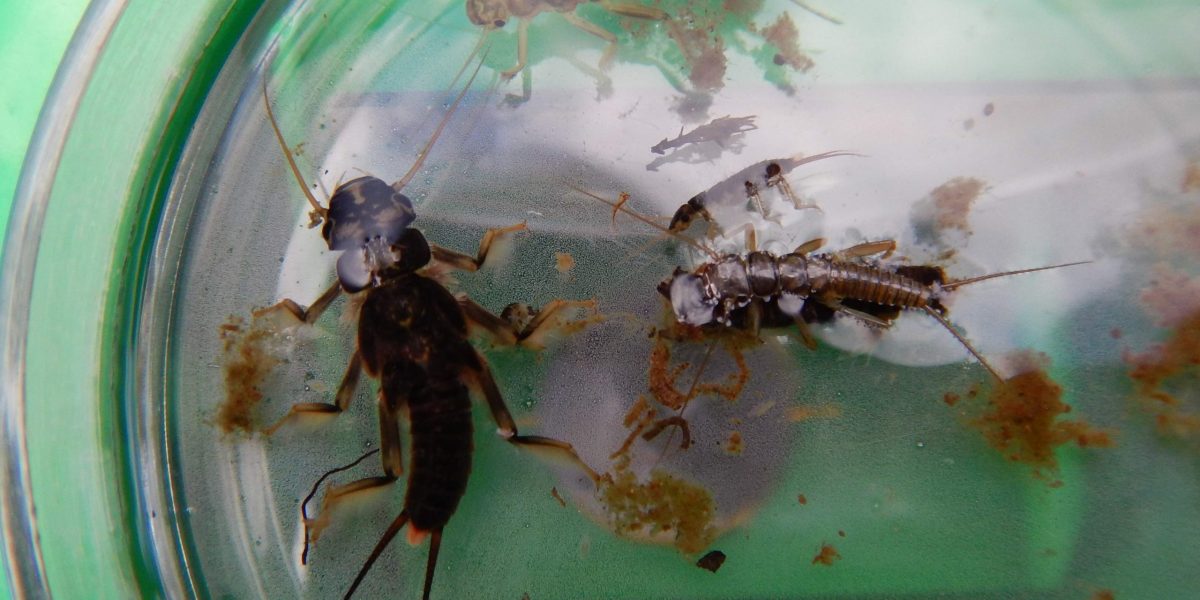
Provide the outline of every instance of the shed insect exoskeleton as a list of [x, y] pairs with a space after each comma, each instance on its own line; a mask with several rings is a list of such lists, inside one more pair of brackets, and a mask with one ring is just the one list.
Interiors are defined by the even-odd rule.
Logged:
[[859, 156], [853, 152], [831, 151], [809, 156], [797, 155], [786, 158], [765, 160], [745, 168], [731, 176], [694, 196], [679, 207], [672, 217], [668, 227], [671, 232], [681, 233], [687, 230], [698, 217], [709, 223], [711, 229], [715, 224], [708, 208], [718, 206], [733, 206], [751, 201], [758, 211], [766, 218], [767, 214], [762, 202], [761, 191], [767, 188], [778, 188], [783, 195], [789, 199], [797, 210], [817, 207], [803, 202], [792, 189], [786, 178], [787, 174], [797, 167], [820, 160], [840, 156]]
[[[468, 324], [480, 327], [501, 344], [516, 344], [536, 338], [539, 331], [552, 327], [557, 317], [575, 309], [594, 310], [594, 301], [554, 301], [523, 326], [513, 325], [465, 297], [456, 297], [425, 269], [431, 264], [472, 271], [484, 264], [491, 244], [499, 236], [526, 228], [524, 223], [486, 232], [474, 257], [430, 244], [419, 230], [410, 227], [416, 217], [411, 201], [401, 192], [421, 165], [478, 74], [479, 65], [406, 175], [392, 185], [372, 176], [360, 177], [337, 187], [324, 208], [308, 190], [275, 119], [264, 84], [263, 96], [271, 126], [295, 178], [311, 205], [314, 223], [325, 221], [321, 233], [331, 250], [342, 252], [337, 264], [337, 281], [307, 309], [287, 298], [268, 310], [283, 310], [311, 325], [341, 292], [364, 294], [357, 325], [357, 344], [332, 402], [294, 404], [287, 415], [267, 430], [268, 434], [299, 414], [337, 414], [347, 410], [362, 371], [380, 382], [378, 401], [383, 473], [329, 489], [323, 503], [323, 515], [352, 493], [392, 483], [404, 473], [399, 425], [402, 412], [406, 411], [410, 422], [411, 452], [404, 506], [369, 555], [346, 594], [350, 597], [397, 532], [409, 524], [409, 542], [418, 543], [428, 535], [431, 540], [422, 597], [429, 597], [443, 530], [462, 499], [471, 467], [473, 434], [469, 388], [474, 388], [483, 396], [503, 438], [514, 444], [548, 451], [572, 462], [596, 483], [600, 477], [579, 458], [570, 444], [550, 438], [520, 434], [485, 360], [468, 341]], [[305, 559], [309, 541], [306, 521]]]
[[[760, 329], [796, 326], [806, 345], [814, 349], [816, 344], [806, 324], [827, 321], [840, 312], [870, 325], [887, 329], [903, 310], [921, 310], [938, 321], [998, 380], [1004, 379], [947, 319], [941, 300], [957, 288], [991, 279], [1089, 263], [1084, 261], [995, 273], [959, 280], [948, 280], [940, 267], [920, 265], [885, 265], [869, 258], [889, 254], [895, 250], [895, 242], [890, 240], [863, 243], [835, 253], [811, 254], [825, 243], [821, 238], [804, 243], [788, 254], [778, 255], [751, 248], [747, 254], [718, 254], [686, 238], [680, 238], [709, 255], [710, 260], [689, 271], [679, 268], [657, 288], [669, 301], [677, 322], [691, 326], [731, 328], [757, 333]], [[668, 230], [628, 208], [584, 191], [576, 190], [664, 231]]]
[[617, 50], [617, 39], [614, 34], [576, 15], [575, 11], [578, 5], [591, 1], [595, 1], [608, 11], [621, 16], [652, 20], [664, 20], [668, 18], [668, 14], [659, 9], [632, 3], [604, 0], [466, 0], [466, 11], [471, 22], [487, 31], [504, 27], [511, 18], [518, 18], [518, 57], [515, 65], [501, 74], [506, 78], [511, 78], [524, 69], [527, 61], [529, 21], [544, 12], [557, 12], [570, 23], [581, 30], [608, 42], [599, 64], [600, 69], [605, 69], [611, 62]]

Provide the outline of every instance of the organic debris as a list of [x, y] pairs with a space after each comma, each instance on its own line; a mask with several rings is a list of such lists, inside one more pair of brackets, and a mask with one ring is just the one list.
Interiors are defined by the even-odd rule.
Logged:
[[704, 488], [657, 469], [651, 472], [650, 480], [641, 482], [629, 468], [628, 457], [621, 457], [613, 473], [605, 477], [598, 494], [608, 513], [610, 524], [619, 535], [630, 536], [647, 535], [651, 537], [668, 536], [675, 547], [685, 554], [694, 554], [710, 544], [715, 535], [712, 523], [715, 515], [715, 505], [710, 492]]

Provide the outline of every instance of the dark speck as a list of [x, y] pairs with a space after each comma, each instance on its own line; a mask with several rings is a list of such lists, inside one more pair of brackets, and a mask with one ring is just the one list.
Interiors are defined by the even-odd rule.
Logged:
[[696, 564], [700, 567], [715, 573], [723, 564], [726, 559], [726, 555], [722, 552], [718, 550], [713, 550], [703, 556]]

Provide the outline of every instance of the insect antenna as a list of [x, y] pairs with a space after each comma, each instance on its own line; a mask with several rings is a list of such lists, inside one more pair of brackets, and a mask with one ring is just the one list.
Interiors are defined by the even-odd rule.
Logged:
[[995, 278], [1041, 271], [1085, 264], [1093, 261], [1079, 261], [1075, 262], [1033, 268], [1023, 269], [989, 274], [966, 279], [956, 280], [939, 285], [942, 290], [952, 290], [967, 285]]
[[986, 368], [997, 381], [1002, 382], [1003, 378], [984, 358], [969, 342], [968, 340], [957, 331], [952, 323], [932, 307], [928, 305], [924, 307], [924, 311], [934, 318], [960, 342], [967, 350], [971, 354], [975, 357], [978, 362]]
[[304, 193], [306, 198], [312, 207], [310, 227], [316, 227], [326, 215], [329, 209], [321, 206], [309, 189], [308, 184], [302, 176], [292, 153], [285, 140], [276, 120], [268, 95], [266, 76], [262, 79], [264, 105], [272, 128], [277, 141], [284, 155], [298, 185]]
[[[940, 291], [950, 291], [963, 286], [996, 278], [1086, 264], [1092, 261], [1080, 261], [1069, 263], [1033, 268], [994, 273], [940, 284]], [[925, 312], [940, 322], [992, 375], [999, 381], [1003, 381], [1003, 378], [964, 337], [959, 333], [951, 322], [947, 319], [933, 306], [927, 305], [923, 307]]]
[[717, 253], [691, 239], [671, 231], [667, 228], [647, 217], [633, 210], [626, 207], [624, 202], [616, 203], [595, 194], [569, 184], [569, 186], [572, 190], [605, 204], [617, 211], [622, 212], [658, 230], [667, 236], [671, 236], [681, 240], [715, 260], [720, 257]]
[[367, 458], [379, 452], [378, 448], [367, 452], [351, 463], [325, 472], [314, 484], [310, 492], [305, 498], [301, 505], [302, 522], [304, 525], [304, 544], [301, 558], [303, 564], [307, 564], [307, 557], [310, 547], [308, 524], [309, 520], [307, 510], [307, 505], [313, 498], [316, 494], [321, 484], [330, 476], [350, 469], [356, 466]]
[[843, 23], [841, 20], [815, 8], [800, 0], [792, 0], [793, 3], [799, 7], [827, 21], [836, 25], [842, 25]]
[[[409, 520], [408, 510], [402, 510], [396, 518], [390, 525], [374, 548], [366, 561], [358, 573], [351, 586], [344, 596], [344, 600], [349, 600], [372, 566], [388, 545]], [[430, 579], [427, 572], [426, 581], [425, 598], [428, 598]]]
[[[407, 173], [399, 180], [391, 184], [392, 188], [398, 191], [403, 189], [419, 171], [431, 150], [473, 83], [486, 59], [489, 47], [483, 53], [470, 78], [439, 123], [434, 133], [419, 153], [417, 159]], [[482, 43], [482, 38], [480, 43], [472, 53], [471, 57], [464, 66], [474, 57]]]

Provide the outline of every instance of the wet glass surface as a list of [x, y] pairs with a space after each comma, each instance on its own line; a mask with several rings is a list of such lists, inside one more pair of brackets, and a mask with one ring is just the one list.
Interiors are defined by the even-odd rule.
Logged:
[[[517, 61], [517, 23], [488, 35], [478, 76], [404, 193], [412, 199], [418, 228], [435, 244], [473, 255], [484, 230], [526, 222], [529, 230], [506, 238], [478, 273], [455, 273], [446, 285], [496, 313], [509, 304], [595, 299], [602, 319], [550, 337], [544, 349], [506, 348], [476, 339], [522, 432], [568, 440], [590, 466], [628, 484], [597, 491], [575, 468], [505, 444], [483, 405], [475, 402], [475, 464], [463, 502], [447, 527], [433, 585], [434, 597], [683, 597], [920, 596], [1178, 597], [1196, 592], [1197, 478], [1200, 427], [1195, 380], [1200, 172], [1197, 63], [1182, 47], [1186, 22], [1166, 7], [1075, 14], [1004, 5], [838, 3], [820, 7], [840, 25], [789, 2], [663, 2], [669, 21], [620, 17], [587, 3], [572, 14], [617, 36], [613, 64], [600, 69], [606, 43], [553, 13], [530, 20], [527, 67], [510, 80], [499, 77]], [[355, 299], [340, 298], [313, 328], [255, 321], [251, 311], [289, 298], [308, 306], [332, 283], [338, 254], [327, 250], [268, 124], [260, 76], [302, 177], [321, 203], [337, 185], [365, 173], [395, 182], [408, 170], [474, 69], [480, 33], [457, 2], [376, 9], [310, 1], [283, 11], [270, 39], [247, 54], [266, 58], [266, 69], [230, 86], [240, 95], [208, 162], [180, 190], [195, 206], [172, 226], [182, 253], [171, 316], [166, 428], [185, 555], [210, 596], [330, 596], [342, 594], [403, 501], [404, 481], [340, 506], [302, 567], [300, 503], [319, 476], [379, 446], [375, 381], [364, 376], [345, 415], [292, 421], [270, 435], [224, 430], [231, 400], [247, 405], [250, 430], [273, 424], [296, 402], [330, 402], [354, 347]], [[682, 203], [758, 162], [839, 150], [851, 153], [796, 166], [784, 179], [807, 208], [797, 209], [778, 184], [761, 190], [761, 208], [745, 197], [709, 204], [718, 227], [693, 226], [686, 235], [717, 252], [745, 253], [744, 224], [753, 226], [759, 249], [781, 255], [816, 237], [830, 250], [891, 238], [899, 249], [874, 269], [908, 263], [941, 266], [952, 279], [1078, 261], [1088, 264], [980, 282], [947, 295], [948, 318], [1005, 377], [1044, 372], [1000, 386], [937, 321], [917, 310], [904, 313], [885, 331], [845, 317], [811, 327], [820, 347], [808, 350], [794, 327], [764, 329], [759, 340], [665, 339], [672, 319], [655, 287], [677, 267], [693, 269], [710, 257], [587, 195], [615, 201], [663, 225]], [[396, 541], [369, 573], [360, 597], [419, 597], [428, 546]], [[689, 423], [690, 448], [672, 426], [652, 439], [639, 403]], [[693, 564], [710, 549], [728, 556], [715, 574]], [[372, 457], [336, 482], [381, 474]], [[669, 530], [628, 530], [665, 512]], [[732, 130], [723, 117], [755, 117]]]

